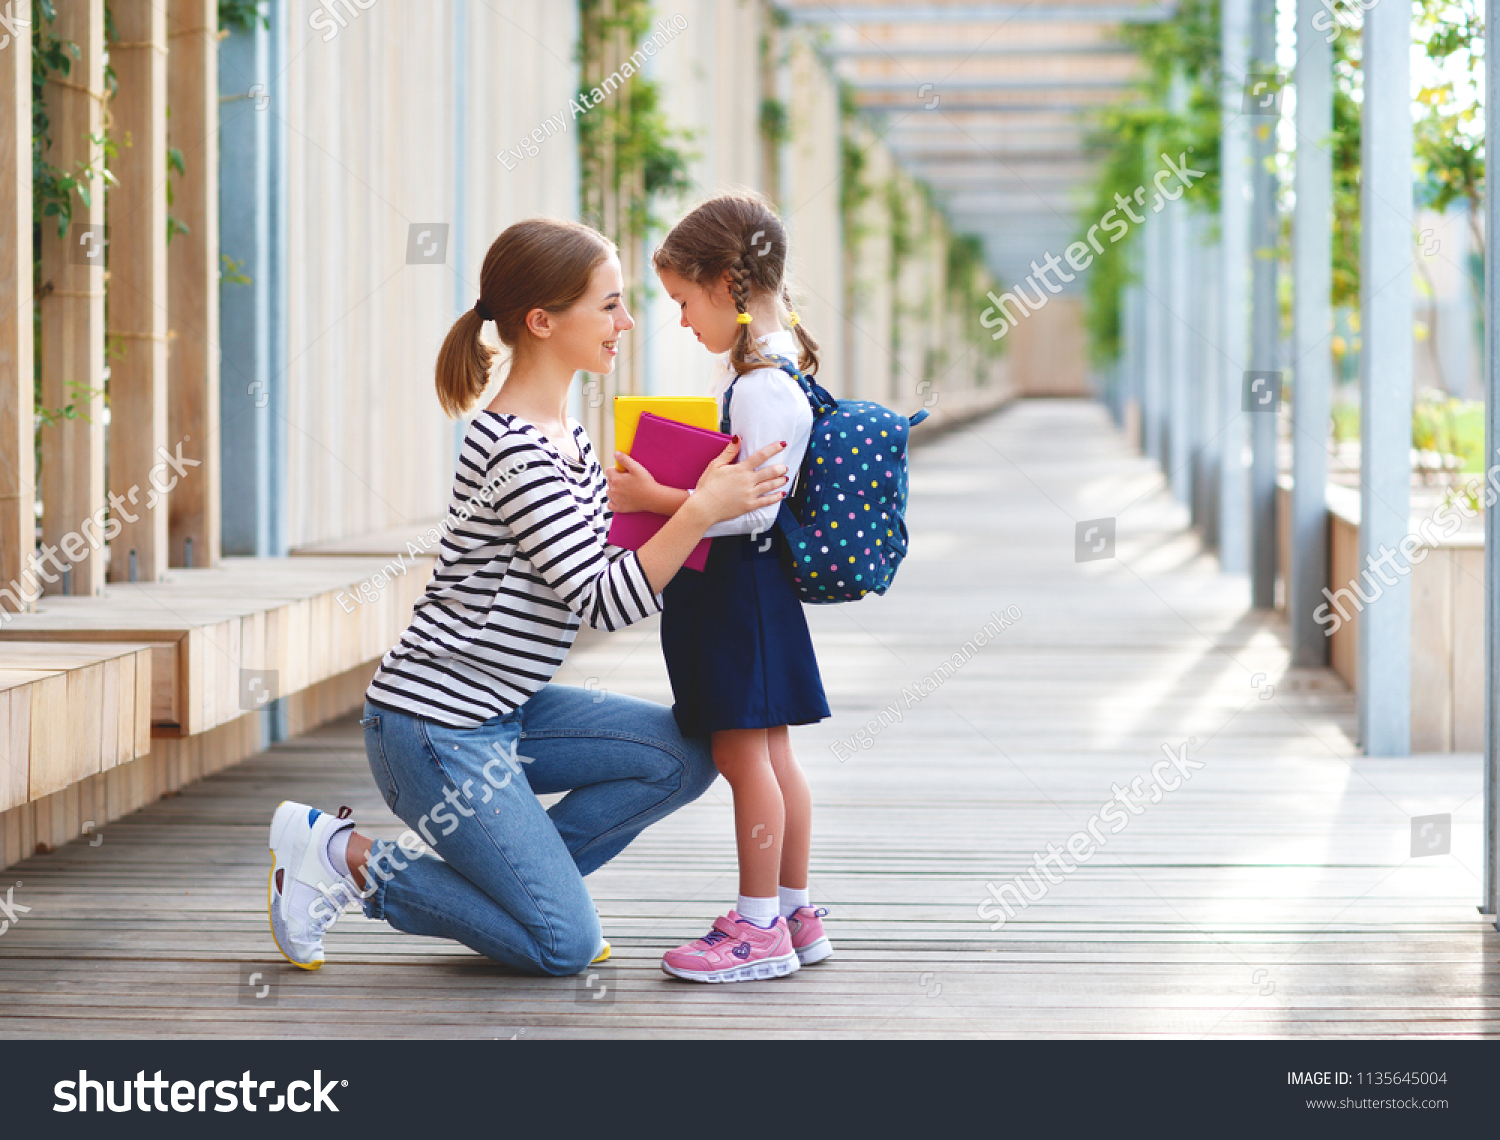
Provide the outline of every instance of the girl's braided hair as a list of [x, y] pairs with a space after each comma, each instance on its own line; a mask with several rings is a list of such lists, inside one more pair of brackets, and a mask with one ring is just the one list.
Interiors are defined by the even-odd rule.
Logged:
[[[787, 243], [784, 226], [769, 201], [755, 192], [736, 192], [719, 195], [697, 206], [673, 227], [653, 256], [653, 266], [676, 273], [700, 286], [711, 288], [727, 273], [736, 312], [745, 313], [757, 297], [768, 295], [776, 299], [784, 317], [791, 308], [791, 295], [786, 273]], [[745, 323], [740, 325], [729, 359], [738, 375], [757, 367], [776, 366], [760, 350]], [[817, 343], [799, 320], [793, 330], [799, 342], [799, 368], [809, 375], [817, 373]]]

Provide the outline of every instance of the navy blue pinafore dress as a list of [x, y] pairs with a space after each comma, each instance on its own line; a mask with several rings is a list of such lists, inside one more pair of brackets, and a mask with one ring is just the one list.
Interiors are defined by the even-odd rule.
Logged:
[[[662, 646], [674, 696], [673, 714], [683, 735], [700, 736], [717, 731], [815, 723], [830, 715], [803, 607], [782, 564], [784, 538], [778, 525], [769, 534], [714, 537], [704, 571], [680, 570], [663, 590]], [[780, 511], [791, 513], [783, 501]]]

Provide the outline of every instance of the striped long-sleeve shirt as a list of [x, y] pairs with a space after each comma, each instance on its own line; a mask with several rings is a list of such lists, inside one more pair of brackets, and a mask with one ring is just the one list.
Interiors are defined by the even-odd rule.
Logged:
[[604, 547], [610, 517], [604, 475], [581, 424], [570, 424], [582, 461], [568, 459], [531, 423], [510, 415], [484, 411], [472, 421], [460, 451], [450, 509], [434, 574], [399, 642], [385, 656], [366, 694], [372, 702], [455, 727], [472, 727], [512, 711], [550, 681], [570, 649], [581, 620], [594, 628], [613, 630], [660, 611], [661, 601], [651, 590], [636, 553]]

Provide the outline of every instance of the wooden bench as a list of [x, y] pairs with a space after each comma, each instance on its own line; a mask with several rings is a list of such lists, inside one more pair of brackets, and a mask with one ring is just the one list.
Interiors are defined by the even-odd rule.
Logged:
[[162, 582], [108, 586], [98, 598], [43, 598], [34, 614], [14, 615], [0, 627], [0, 644], [13, 640], [43, 640], [70, 643], [130, 640], [152, 647], [155, 682], [149, 716], [155, 735], [195, 735], [227, 723], [275, 697], [302, 690], [365, 662], [377, 660], [399, 637], [430, 572], [430, 559], [401, 573], [388, 570], [389, 561], [342, 557], [283, 559], [232, 558], [211, 569], [171, 571]]
[[0, 866], [78, 837], [83, 822], [111, 820], [258, 751], [269, 743], [262, 717], [251, 715], [278, 698], [286, 733], [297, 734], [357, 707], [378, 661], [400, 636], [432, 570], [432, 558], [308, 557], [277, 559], [230, 558], [209, 569], [172, 569], [160, 582], [107, 585], [98, 597], [43, 597], [34, 612], [0, 618]]
[[147, 644], [111, 642], [84, 644], [14, 641], [0, 644], [0, 812], [51, 794], [87, 778], [149, 753], [151, 747], [149, 714], [152, 680], [152, 648]]

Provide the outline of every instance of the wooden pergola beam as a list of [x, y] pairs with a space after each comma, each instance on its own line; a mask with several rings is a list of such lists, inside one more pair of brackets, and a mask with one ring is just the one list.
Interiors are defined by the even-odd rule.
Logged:
[[[90, 202], [71, 194], [71, 227], [61, 238], [51, 218], [43, 224], [41, 235], [41, 370], [43, 406], [51, 410], [73, 407], [77, 414], [41, 428], [43, 547], [62, 547], [69, 569], [65, 580], [52, 569], [44, 572], [58, 581], [44, 584], [44, 592], [92, 595], [101, 591], [105, 560], [99, 527], [105, 522], [104, 445], [104, 204], [103, 181], [97, 174], [90, 180]], [[49, 73], [44, 93], [52, 143], [44, 155], [59, 170], [76, 175], [82, 167], [102, 168], [101, 140], [104, 118], [104, 0], [76, 0], [58, 5], [50, 34], [78, 46], [68, 74]]]
[[183, 455], [200, 463], [173, 490], [168, 500], [169, 565], [203, 567], [216, 564], [220, 555], [219, 399], [218, 82], [217, 0], [170, 0], [168, 15], [170, 51], [167, 60], [170, 145], [183, 155], [184, 172], [174, 177], [173, 214], [188, 229], [173, 236], [168, 247], [168, 309], [170, 345], [168, 371], [168, 439], [183, 440]]
[[20, 577], [35, 543], [35, 478], [32, 434], [33, 374], [33, 310], [30, 292], [31, 173], [30, 137], [32, 108], [30, 77], [30, 26], [17, 23], [8, 48], [0, 51], [0, 611], [25, 612], [31, 607]]
[[176, 454], [167, 436], [167, 24], [165, 7], [145, 0], [129, 0], [113, 8], [117, 39], [108, 46], [118, 81], [113, 134], [123, 141], [112, 167], [118, 182], [110, 194], [109, 337], [121, 354], [112, 359], [110, 386], [111, 419], [109, 469], [111, 494], [126, 501], [119, 512], [120, 532], [112, 541], [110, 581], [157, 581], [167, 566], [168, 512], [164, 495], [177, 483], [201, 478], [204, 469], [184, 467], [182, 474], [165, 464], [163, 456]]

